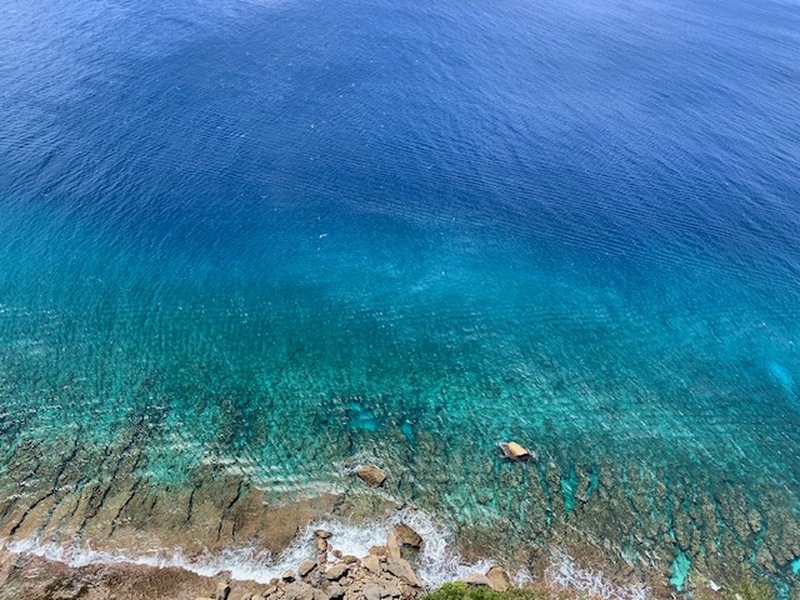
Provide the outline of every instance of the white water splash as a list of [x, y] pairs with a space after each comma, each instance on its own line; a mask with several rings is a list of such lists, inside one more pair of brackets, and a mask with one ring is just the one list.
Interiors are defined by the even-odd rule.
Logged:
[[630, 585], [619, 585], [608, 580], [602, 573], [579, 567], [564, 549], [555, 552], [551, 558], [551, 562], [545, 572], [545, 578], [550, 585], [558, 588], [582, 592], [593, 598], [599, 598], [605, 600], [647, 600], [650, 596], [648, 588], [642, 583]]
[[[296, 568], [304, 559], [315, 558], [314, 532], [317, 528], [332, 532], [331, 545], [343, 553], [361, 557], [367, 555], [371, 547], [384, 545], [392, 526], [402, 521], [418, 532], [424, 541], [419, 557], [418, 577], [428, 589], [475, 573], [484, 572], [492, 565], [488, 560], [468, 564], [454, 549], [454, 536], [451, 529], [423, 511], [404, 509], [384, 520], [355, 525], [336, 519], [317, 521], [309, 524], [280, 555], [273, 557], [269, 552], [248, 547], [228, 549], [218, 554], [205, 554], [195, 557], [189, 557], [179, 550], [169, 552], [158, 550], [137, 554], [120, 551], [96, 550], [88, 543], [59, 544], [32, 539], [0, 542], [0, 549], [14, 554], [39, 556], [48, 560], [60, 562], [74, 568], [95, 564], [131, 564], [158, 568], [175, 567], [207, 577], [212, 577], [228, 571], [233, 579], [268, 583], [272, 578], [279, 577], [287, 570]], [[519, 574], [520, 582], [525, 575]]]

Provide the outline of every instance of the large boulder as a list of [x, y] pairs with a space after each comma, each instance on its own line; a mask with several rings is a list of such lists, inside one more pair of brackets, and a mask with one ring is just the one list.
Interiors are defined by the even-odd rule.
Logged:
[[330, 567], [325, 573], [326, 578], [331, 581], [337, 581], [341, 579], [348, 572], [350, 568], [349, 564], [343, 562], [339, 562]]
[[421, 583], [414, 572], [410, 564], [405, 560], [398, 557], [390, 556], [386, 563], [385, 567], [386, 571], [405, 582], [415, 587], [420, 587]]
[[399, 523], [394, 526], [392, 531], [397, 542], [401, 546], [405, 546], [417, 549], [421, 547], [423, 540], [421, 536], [409, 526], [404, 523]]
[[463, 579], [462, 582], [468, 585], [474, 586], [491, 587], [490, 581], [486, 575], [482, 574], [473, 574]]
[[500, 443], [499, 446], [505, 456], [511, 460], [520, 461], [527, 461], [534, 457], [527, 449], [516, 442], [511, 441], [507, 443]]
[[500, 592], [504, 592], [508, 590], [510, 586], [510, 580], [505, 570], [498, 566], [493, 566], [487, 571], [486, 576], [489, 582], [489, 586], [494, 590]]
[[371, 487], [380, 487], [386, 479], [386, 475], [384, 471], [377, 467], [372, 465], [368, 465], [357, 468], [356, 472], [357, 476], [368, 485]]

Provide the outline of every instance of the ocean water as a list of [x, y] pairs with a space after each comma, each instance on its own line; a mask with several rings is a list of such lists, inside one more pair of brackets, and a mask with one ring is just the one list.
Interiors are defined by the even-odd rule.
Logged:
[[[177, 496], [214, 467], [263, 490], [304, 496], [345, 485], [349, 465], [373, 461], [390, 473], [385, 494], [448, 521], [489, 555], [503, 556], [511, 543], [539, 553], [564, 546], [604, 548], [610, 557], [659, 574], [678, 589], [745, 571], [772, 577], [786, 589], [797, 584], [800, 546], [800, 9], [795, 1], [643, 0], [505, 0], [501, 2], [382, 0], [50, 1], [8, 0], [0, 11], [0, 519], [10, 543], [34, 508], [115, 478], [107, 457], [139, 452], [129, 471], [143, 487], [162, 487]], [[523, 465], [504, 463], [495, 445], [512, 438], [535, 450], [539, 460]]]

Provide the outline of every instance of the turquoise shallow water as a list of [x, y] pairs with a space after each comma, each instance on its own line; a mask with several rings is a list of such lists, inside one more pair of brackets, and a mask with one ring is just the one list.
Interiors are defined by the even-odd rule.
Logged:
[[[376, 2], [183, 5], [168, 8], [120, 2], [66, 10], [13, 4], [16, 18], [1, 27], [4, 120], [0, 124], [0, 428], [6, 507], [19, 503], [12, 481], [48, 487], [51, 481], [23, 472], [31, 461], [69, 459], [68, 440], [80, 438], [90, 454], [142, 430], [144, 458], [132, 468], [149, 485], [190, 486], [203, 465], [215, 464], [268, 490], [315, 492], [339, 485], [351, 461], [375, 461], [391, 473], [389, 492], [481, 535], [488, 549], [502, 554], [500, 539], [538, 548], [597, 543], [684, 586], [687, 568], [716, 574], [751, 569], [794, 583], [800, 548], [800, 410], [798, 189], [795, 61], [800, 55], [793, 5], [653, 2], [632, 6], [585, 3], [430, 7]], [[495, 444], [513, 437], [536, 450], [540, 460], [524, 467], [501, 462]], [[82, 481], [56, 480], [56, 487], [80, 487], [105, 474], [89, 472]], [[53, 455], [34, 456], [30, 443], [54, 444]]]

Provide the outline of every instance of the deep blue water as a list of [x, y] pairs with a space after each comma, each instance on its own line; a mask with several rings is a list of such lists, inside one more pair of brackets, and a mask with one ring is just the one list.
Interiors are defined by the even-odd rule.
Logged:
[[[48, 439], [73, 430], [89, 441], [112, 438], [142, 415], [154, 424], [145, 476], [155, 483], [180, 478], [204, 461], [234, 461], [266, 489], [335, 484], [341, 463], [354, 456], [380, 463], [403, 479], [391, 493], [468, 527], [499, 523], [526, 540], [544, 541], [559, 518], [636, 553], [635, 529], [626, 518], [658, 520], [656, 544], [712, 570], [732, 559], [713, 545], [737, 547], [742, 563], [792, 579], [791, 561], [800, 558], [800, 118], [800, 5], [795, 2], [686, 0], [533, 0], [413, 2], [409, 0], [153, 2], [8, 0], [0, 11], [0, 418], [7, 471], [23, 439]], [[514, 501], [508, 501], [494, 444], [514, 436], [544, 457]], [[702, 497], [713, 497], [719, 528], [706, 539], [702, 517], [681, 529], [673, 523]], [[620, 510], [610, 499], [615, 481], [628, 486], [633, 508]], [[762, 530], [739, 531], [735, 514], [759, 513]], [[727, 506], [714, 486], [737, 490], [744, 506]], [[547, 486], [547, 462], [558, 472], [560, 491]], [[668, 501], [655, 500], [656, 481], [665, 481]], [[636, 497], [650, 497], [651, 509], [636, 512]], [[585, 503], [574, 495], [582, 476], [587, 482]], [[597, 495], [598, 472], [610, 478]]]

